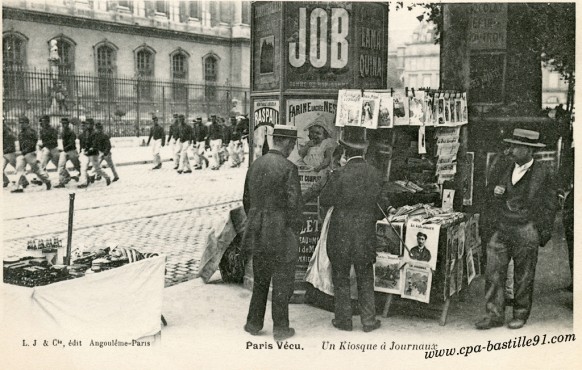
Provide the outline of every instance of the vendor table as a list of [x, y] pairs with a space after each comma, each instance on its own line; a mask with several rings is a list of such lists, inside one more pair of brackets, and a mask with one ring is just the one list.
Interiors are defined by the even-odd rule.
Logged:
[[[426, 308], [432, 310], [439, 305], [440, 315], [439, 323], [443, 327], [446, 323], [450, 304], [453, 297], [463, 293], [468, 286], [467, 273], [464, 262], [454, 270], [461, 269], [461, 285], [455, 293], [450, 294], [450, 286], [448, 282], [450, 279], [450, 267], [451, 263], [450, 252], [447, 248], [452, 244], [448, 239], [449, 236], [448, 229], [454, 227], [467, 220], [466, 216], [464, 219], [456, 221], [450, 224], [441, 226], [438, 245], [438, 254], [439, 258], [437, 259], [436, 268], [433, 272], [430, 300]], [[476, 260], [474, 264], [477, 273], [479, 268], [480, 250], [479, 245], [466, 246], [472, 250], [473, 255]], [[394, 300], [394, 294], [388, 294], [383, 313], [383, 317], [387, 317], [391, 306]]]
[[98, 273], [88, 274], [81, 278], [63, 281], [48, 285], [29, 288], [3, 283], [4, 322], [8, 322], [12, 330], [24, 336], [30, 335], [34, 338], [40, 338], [41, 333], [51, 334], [51, 338], [73, 339], [78, 338], [91, 338], [97, 340], [123, 340], [128, 341], [160, 333], [166, 256], [157, 256]]

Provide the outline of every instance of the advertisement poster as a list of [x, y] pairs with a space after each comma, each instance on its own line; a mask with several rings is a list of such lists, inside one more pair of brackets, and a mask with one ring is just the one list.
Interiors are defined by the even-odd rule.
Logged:
[[349, 59], [355, 54], [349, 49], [354, 45], [355, 30], [351, 28], [352, 4], [333, 3], [333, 7], [322, 7], [316, 3], [302, 2], [288, 2], [284, 4], [285, 33], [286, 77], [285, 81], [287, 89], [340, 89], [349, 87], [352, 82], [353, 69], [358, 65]]
[[279, 100], [256, 100], [254, 103], [253, 115], [254, 133], [254, 153], [255, 159], [261, 156], [266, 142], [268, 147], [272, 147], [272, 137], [268, 134], [272, 134], [275, 124], [279, 124]]
[[440, 229], [440, 225], [428, 224], [423, 224], [412, 220], [407, 223], [405, 244], [410, 250], [404, 254], [405, 259], [415, 261], [427, 262], [427, 264], [433, 271], [436, 267]]
[[424, 95], [425, 95], [424, 91], [418, 91], [413, 94], [409, 96], [409, 124], [412, 126], [419, 126], [423, 125], [425, 116], [424, 109]]
[[369, 92], [364, 92], [364, 94], [362, 97], [362, 107], [361, 126], [370, 129], [375, 129], [378, 127], [379, 113], [379, 104], [380, 106], [379, 96], [377, 93]]
[[405, 89], [394, 89], [393, 99], [394, 105], [393, 109], [394, 119], [394, 126], [398, 126], [409, 125], [409, 114], [408, 99], [405, 93]]
[[336, 100], [330, 99], [289, 99], [286, 104], [286, 114], [285, 125], [296, 126], [298, 135], [297, 145], [288, 158], [289, 160], [297, 165], [300, 171], [300, 175], [306, 172], [317, 174], [322, 170], [326, 169], [329, 164], [337, 142], [336, 128], [334, 124], [337, 107]]
[[317, 245], [320, 235], [320, 227], [318, 218], [318, 214], [304, 214], [304, 222], [303, 227], [299, 235], [299, 254], [298, 261], [296, 265], [296, 272], [295, 281], [303, 281], [305, 278], [305, 274], [310, 260]]
[[253, 91], [263, 91], [276, 90], [280, 87], [279, 85], [281, 69], [281, 22], [282, 2], [257, 2], [254, 7], [253, 32], [254, 39], [252, 51], [253, 69]]
[[340, 90], [338, 94], [338, 110], [336, 118], [335, 125], [339, 127], [348, 126], [360, 126], [362, 103], [361, 105], [362, 95], [361, 90]]
[[400, 259], [396, 256], [386, 253], [377, 253], [376, 262], [374, 265], [375, 282], [374, 286], [374, 290], [380, 292], [396, 294], [401, 294], [401, 284], [402, 272]]

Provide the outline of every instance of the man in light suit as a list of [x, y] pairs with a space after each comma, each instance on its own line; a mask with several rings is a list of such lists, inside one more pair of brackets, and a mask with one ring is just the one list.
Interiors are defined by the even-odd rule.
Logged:
[[374, 277], [373, 266], [376, 259], [376, 234], [375, 229], [376, 221], [383, 216], [377, 204], [383, 204], [381, 197], [381, 175], [376, 169], [365, 161], [364, 154], [368, 144], [363, 139], [363, 131], [358, 133], [360, 128], [348, 128], [352, 130], [352, 138], [346, 138], [350, 132], [344, 128], [344, 139], [340, 139], [340, 143], [344, 148], [344, 155], [347, 159], [346, 165], [333, 173], [320, 195], [320, 205], [334, 207], [330, 221], [327, 239], [327, 251], [332, 267], [332, 280], [334, 285], [335, 317], [332, 321], [333, 326], [341, 330], [352, 331], [352, 314], [350, 298], [350, 269], [353, 264], [356, 273], [361, 321], [365, 333], [380, 328], [380, 321], [375, 318]]
[[296, 129], [291, 126], [279, 126], [273, 130], [274, 147], [266, 154], [253, 162], [247, 173], [244, 189], [243, 203], [247, 216], [246, 227], [243, 239], [243, 248], [252, 250], [254, 281], [252, 297], [244, 330], [256, 336], [263, 327], [269, 286], [273, 280], [272, 303], [273, 331], [275, 340], [280, 341], [293, 336], [295, 332], [289, 325], [288, 303], [293, 293], [295, 265], [297, 261], [299, 248], [298, 237], [303, 222], [302, 213], [303, 204], [297, 167], [287, 158], [295, 146], [297, 135]]

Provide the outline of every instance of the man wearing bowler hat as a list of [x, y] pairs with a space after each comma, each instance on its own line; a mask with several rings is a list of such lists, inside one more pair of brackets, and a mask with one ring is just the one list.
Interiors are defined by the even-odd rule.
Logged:
[[475, 324], [478, 329], [486, 329], [505, 325], [505, 290], [508, 265], [511, 259], [514, 263], [514, 288], [513, 317], [507, 325], [512, 329], [518, 329], [524, 326], [529, 317], [532, 305], [535, 272], [539, 247], [545, 245], [551, 237], [557, 205], [556, 193], [551, 172], [533, 157], [534, 150], [546, 146], [539, 142], [539, 132], [522, 129], [514, 129], [512, 138], [503, 140], [511, 145], [510, 154], [514, 164], [507, 167], [488, 191], [492, 192], [497, 201], [492, 205], [497, 208], [497, 219], [493, 234], [487, 246], [487, 259], [485, 292], [486, 306], [486, 317]]
[[344, 127], [343, 138], [338, 141], [344, 149], [344, 156], [347, 160], [345, 166], [333, 172], [320, 195], [320, 205], [334, 207], [330, 218], [327, 239], [327, 252], [332, 268], [332, 279], [334, 287], [334, 307], [335, 317], [332, 321], [332, 325], [340, 330], [352, 331], [352, 311], [350, 297], [350, 268], [354, 266], [357, 280], [358, 302], [360, 309], [360, 317], [364, 332], [369, 332], [379, 328], [381, 322], [375, 318], [374, 278], [373, 265], [376, 259], [376, 220], [383, 218], [377, 203], [383, 204], [381, 196], [381, 175], [375, 168], [366, 162], [364, 156], [368, 143], [365, 139], [365, 129], [358, 127]]
[[254, 161], [248, 170], [244, 186], [243, 203], [247, 216], [246, 226], [243, 238], [244, 250], [252, 250], [252, 261], [254, 280], [252, 297], [244, 330], [253, 335], [257, 335], [263, 327], [268, 293], [271, 279], [273, 283], [272, 302], [273, 334], [276, 341], [281, 341], [293, 336], [295, 332], [289, 325], [288, 303], [293, 293], [295, 265], [298, 257], [298, 235], [303, 224], [302, 209], [303, 204], [297, 166], [287, 159], [296, 144], [297, 134], [295, 127], [278, 125], [273, 132], [273, 148], [266, 154]]

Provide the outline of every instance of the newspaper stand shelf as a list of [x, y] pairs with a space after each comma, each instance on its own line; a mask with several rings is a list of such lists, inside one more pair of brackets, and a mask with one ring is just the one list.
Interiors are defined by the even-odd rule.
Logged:
[[[451, 224], [441, 227], [438, 246], [438, 256], [436, 268], [433, 273], [430, 302], [427, 304], [406, 299], [398, 299], [398, 296], [390, 293], [383, 293], [387, 295], [382, 314], [383, 317], [389, 317], [390, 309], [397, 302], [406, 305], [414, 305], [414, 308], [437, 313], [439, 316], [439, 324], [442, 326], [446, 325], [448, 315], [451, 301], [455, 296], [462, 300], [465, 290], [469, 285], [467, 280], [465, 260], [466, 253], [462, 259], [463, 272], [461, 289], [450, 295], [449, 292], [450, 285], [446, 283], [449, 278], [448, 270], [450, 265], [449, 251], [447, 250], [448, 240], [448, 228], [455, 226], [466, 220], [466, 216], [464, 219], [458, 220]], [[478, 261], [480, 257], [480, 250], [479, 246], [473, 246], [473, 258], [478, 260], [475, 263], [476, 270], [479, 265]]]

